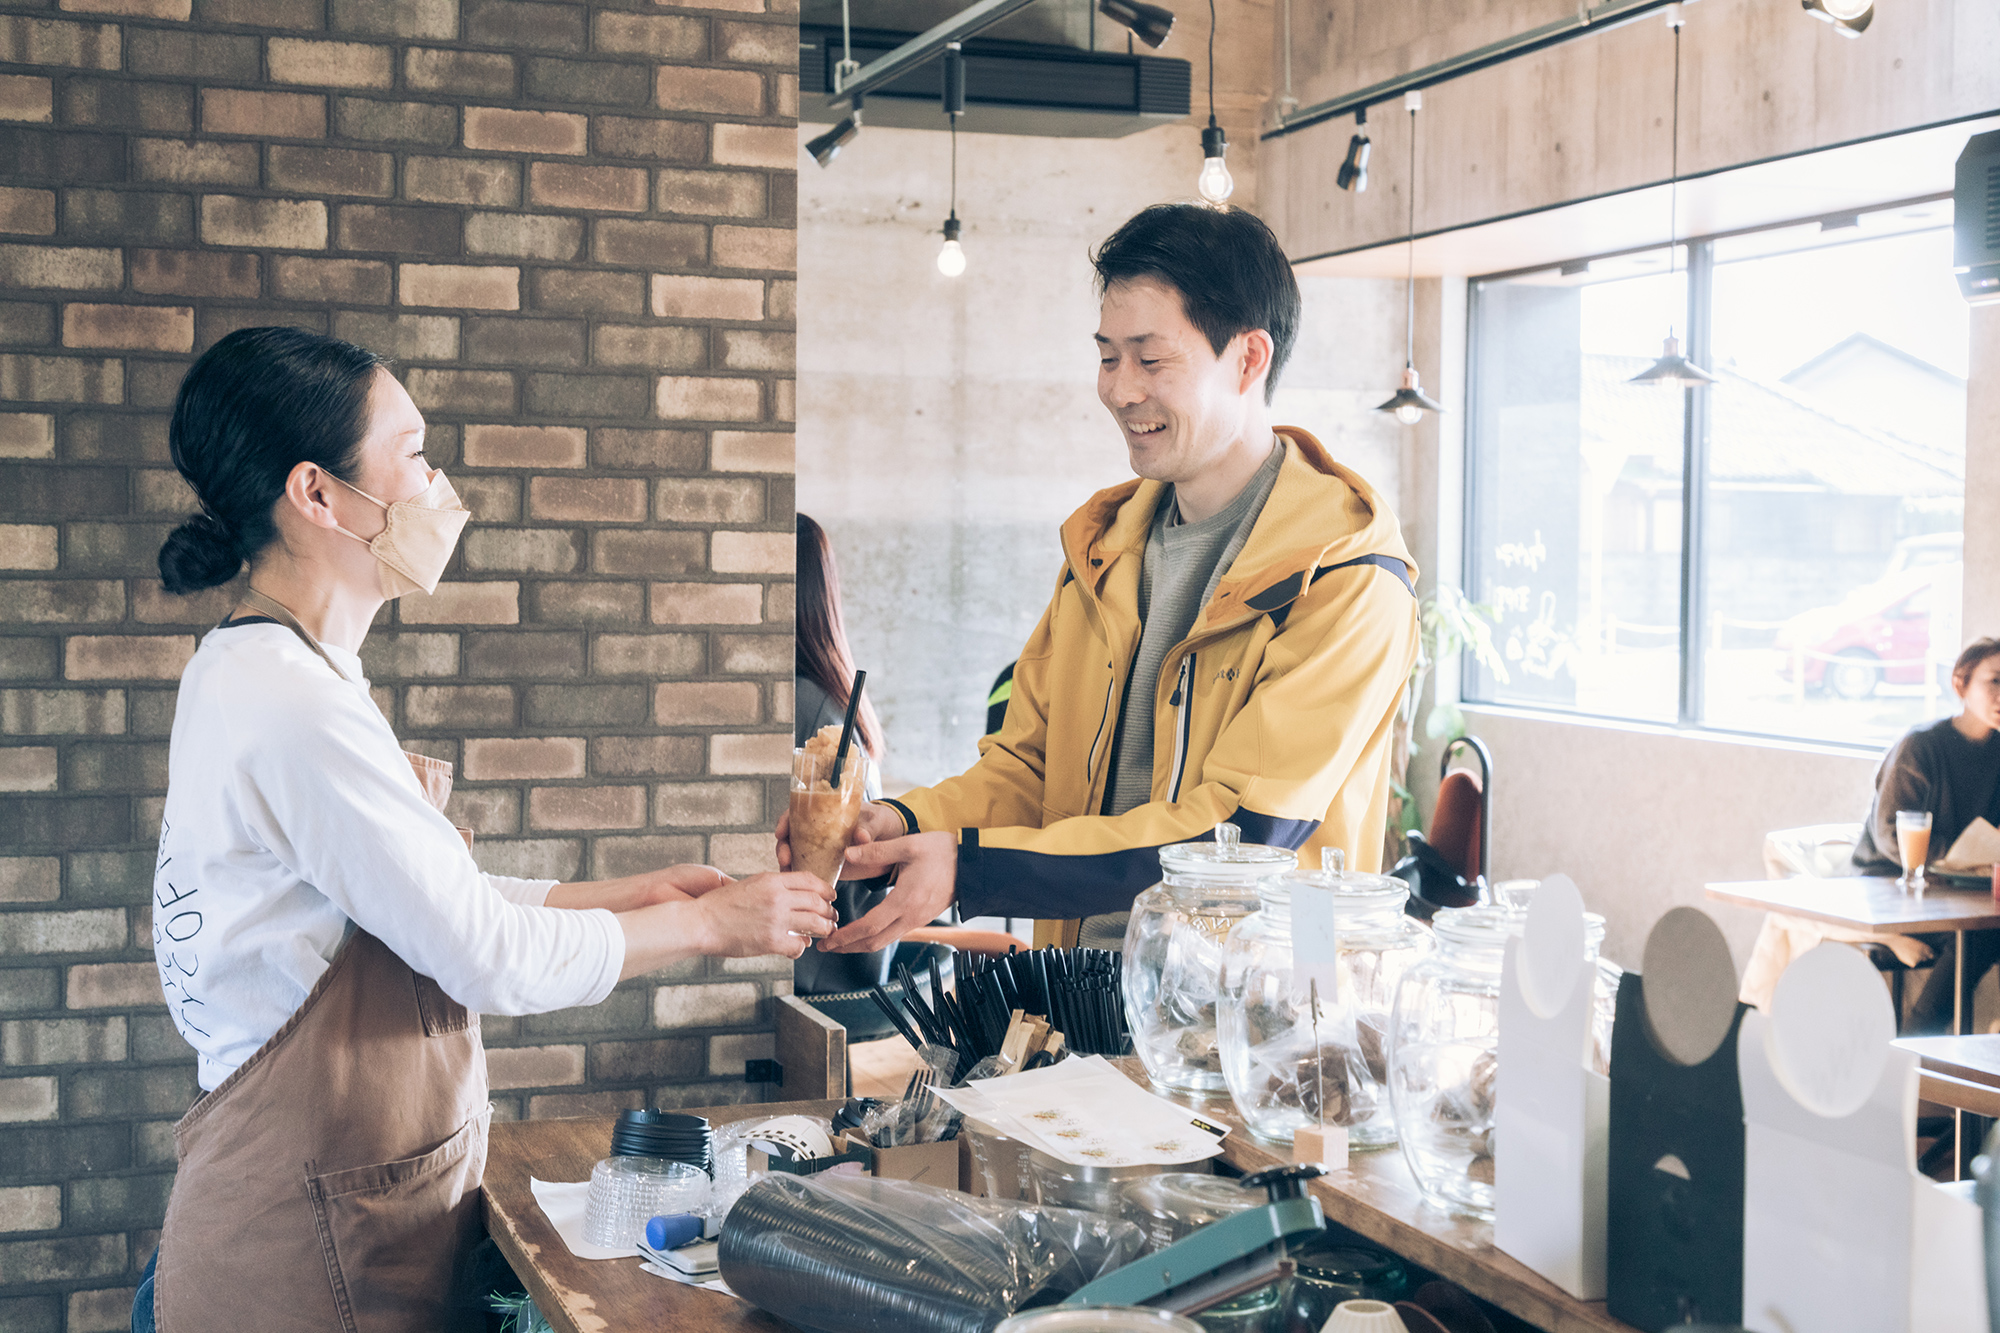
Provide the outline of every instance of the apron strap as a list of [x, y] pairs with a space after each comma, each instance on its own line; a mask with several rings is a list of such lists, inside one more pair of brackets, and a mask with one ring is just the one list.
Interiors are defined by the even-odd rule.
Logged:
[[316, 639], [302, 624], [289, 608], [252, 587], [246, 587], [239, 598], [243, 603], [265, 613], [288, 627], [345, 682], [352, 683], [349, 677], [327, 653]]

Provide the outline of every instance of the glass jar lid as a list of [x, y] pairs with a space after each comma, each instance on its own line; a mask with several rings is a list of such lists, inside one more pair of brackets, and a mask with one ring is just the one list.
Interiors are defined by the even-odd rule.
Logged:
[[1321, 855], [1321, 867], [1317, 869], [1297, 868], [1268, 883], [1261, 891], [1268, 906], [1289, 910], [1292, 894], [1302, 889], [1326, 891], [1332, 893], [1335, 913], [1340, 916], [1366, 916], [1401, 913], [1409, 896], [1409, 886], [1406, 881], [1392, 876], [1345, 870], [1344, 853], [1340, 848], [1323, 848]]
[[1259, 881], [1295, 868], [1297, 859], [1293, 850], [1263, 845], [1241, 843], [1239, 826], [1224, 822], [1215, 826], [1213, 841], [1180, 843], [1161, 848], [1159, 854], [1163, 875], [1177, 883], [1250, 887]]

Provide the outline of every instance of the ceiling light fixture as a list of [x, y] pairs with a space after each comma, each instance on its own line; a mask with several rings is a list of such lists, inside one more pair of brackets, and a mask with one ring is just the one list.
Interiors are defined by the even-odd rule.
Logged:
[[1200, 133], [1204, 162], [1197, 179], [1197, 189], [1202, 198], [1211, 204], [1222, 205], [1233, 193], [1234, 183], [1225, 161], [1227, 146], [1226, 136], [1216, 119], [1214, 101], [1215, 64], [1214, 55], [1216, 21], [1214, 0], [1209, 0], [1211, 21], [1208, 42], [1208, 87], [1209, 115], [1208, 126]]
[[1132, 32], [1137, 39], [1153, 49], [1159, 49], [1168, 38], [1175, 21], [1175, 15], [1168, 9], [1139, 0], [1099, 0], [1097, 11]]
[[809, 141], [805, 148], [821, 168], [829, 167], [841, 149], [858, 135], [863, 122], [861, 99], [857, 95], [852, 111], [831, 129]]
[[1422, 391], [1418, 373], [1414, 367], [1414, 203], [1416, 181], [1416, 134], [1417, 114], [1422, 106], [1422, 91], [1415, 90], [1405, 93], [1404, 102], [1409, 114], [1410, 168], [1406, 184], [1408, 199], [1408, 265], [1406, 279], [1406, 364], [1400, 387], [1390, 399], [1379, 405], [1376, 410], [1390, 413], [1403, 425], [1418, 425], [1425, 413], [1444, 412], [1443, 406]]
[[1372, 146], [1366, 131], [1366, 106], [1356, 109], [1356, 130], [1350, 141], [1345, 158], [1337, 172], [1336, 183], [1339, 189], [1365, 192], [1368, 181], [1368, 166]]
[[1875, 0], [1802, 0], [1802, 8], [1813, 17], [1831, 25], [1838, 34], [1849, 38], [1857, 38], [1871, 25]]
[[950, 182], [951, 199], [949, 215], [942, 228], [943, 242], [936, 260], [938, 271], [946, 277], [959, 277], [966, 268], [966, 258], [959, 240], [961, 225], [956, 215], [956, 130], [958, 118], [965, 110], [964, 64], [961, 44], [953, 43], [946, 47], [943, 63], [943, 107], [949, 122], [951, 153]]
[[[1627, 382], [1635, 384], [1653, 384], [1693, 389], [1715, 382], [1715, 376], [1682, 355], [1671, 319], [1669, 333], [1664, 339], [1662, 356], [1646, 369]], [[1681, 4], [1666, 5], [1666, 19], [1674, 37], [1674, 63], [1671, 164], [1670, 176], [1669, 279], [1671, 300], [1671, 287], [1677, 268], [1678, 121], [1681, 59], [1681, 33], [1685, 20]]]

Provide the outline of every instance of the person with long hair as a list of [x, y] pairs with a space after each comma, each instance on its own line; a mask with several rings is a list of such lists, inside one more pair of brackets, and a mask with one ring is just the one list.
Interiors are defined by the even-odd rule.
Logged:
[[160, 1239], [135, 1298], [134, 1332], [236, 1329], [416, 1333], [484, 1327], [468, 1259], [481, 1234], [479, 1195], [490, 1109], [478, 1014], [533, 1014], [601, 1002], [617, 982], [696, 956], [796, 955], [832, 927], [831, 887], [802, 872], [731, 880], [710, 866], [677, 866], [617, 880], [570, 884], [483, 874], [443, 811], [452, 766], [403, 749], [370, 694], [358, 650], [384, 601], [437, 586], [469, 515], [444, 476], [424, 458], [424, 417], [374, 352], [300, 328], [239, 329], [207, 349], [185, 375], [170, 422], [170, 455], [202, 508], [169, 534], [158, 558], [165, 589], [183, 595], [250, 575], [231, 616], [206, 635], [180, 679], [151, 918], [158, 968], [172, 1021], [197, 1054], [201, 1095], [176, 1129], [179, 1164]]
[[[801, 511], [797, 516], [796, 656], [795, 661], [795, 744], [801, 745], [823, 726], [843, 722], [856, 666], [845, 632], [838, 569], [831, 543], [822, 525]], [[865, 689], [856, 720], [857, 736], [870, 758], [879, 766], [885, 749], [880, 719]], [[879, 794], [879, 774], [871, 764], [871, 799]]]

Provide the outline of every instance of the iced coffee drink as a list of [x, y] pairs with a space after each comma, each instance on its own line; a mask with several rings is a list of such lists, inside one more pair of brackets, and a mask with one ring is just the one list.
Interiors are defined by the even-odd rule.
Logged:
[[810, 873], [831, 884], [838, 880], [862, 811], [866, 756], [858, 742], [851, 743], [835, 789], [831, 780], [842, 727], [828, 724], [794, 752], [789, 821], [789, 841], [794, 869]]

